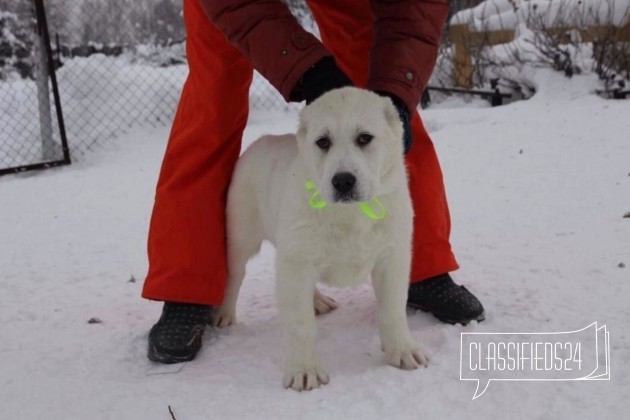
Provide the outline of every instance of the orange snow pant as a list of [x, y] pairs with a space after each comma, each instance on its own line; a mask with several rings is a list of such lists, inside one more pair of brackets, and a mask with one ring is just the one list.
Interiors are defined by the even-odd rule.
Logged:
[[[141, 294], [146, 299], [204, 304], [219, 304], [223, 298], [227, 268], [226, 259], [225, 203], [229, 181], [241, 148], [241, 139], [248, 117], [248, 95], [253, 73], [253, 67], [244, 56], [228, 42], [221, 32], [210, 23], [197, 0], [184, 0], [184, 16], [187, 32], [186, 49], [189, 66], [189, 74], [183, 88], [160, 172], [148, 238], [149, 271]], [[433, 146], [418, 113], [414, 112], [411, 119], [413, 144], [406, 158], [414, 210], [413, 252], [411, 281], [418, 281], [459, 268], [449, 244], [450, 218], [439, 163]], [[334, 56], [337, 63], [357, 86], [363, 86], [367, 80], [369, 51], [372, 38], [369, 2], [343, 2], [335, 0], [310, 0], [309, 5], [318, 24], [323, 43]]]

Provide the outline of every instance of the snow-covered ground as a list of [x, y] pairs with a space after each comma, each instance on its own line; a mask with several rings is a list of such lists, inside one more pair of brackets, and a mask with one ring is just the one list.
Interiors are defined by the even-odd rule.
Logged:
[[[374, 300], [370, 287], [327, 290], [341, 305], [337, 311], [318, 319], [320, 357], [331, 375], [331, 384], [312, 392], [298, 393], [281, 389], [281, 334], [273, 297], [273, 251], [269, 246], [250, 264], [239, 304], [239, 324], [224, 331], [207, 330], [202, 351], [194, 362], [175, 366], [157, 366], [146, 359], [147, 332], [158, 317], [162, 305], [139, 298], [146, 267], [145, 242], [155, 183], [168, 129], [136, 129], [70, 167], [0, 178], [0, 419], [170, 419], [169, 404], [177, 419], [360, 419], [623, 418], [627, 413], [630, 384], [630, 330], [628, 326], [630, 289], [630, 219], [622, 217], [630, 208], [630, 101], [607, 101], [588, 93], [581, 76], [570, 80], [555, 75], [543, 78], [533, 99], [497, 108], [440, 106], [422, 113], [442, 161], [453, 220], [453, 245], [462, 268], [454, 276], [482, 299], [488, 316], [485, 322], [464, 327], [441, 324], [429, 314], [409, 312], [411, 331], [432, 358], [430, 367], [409, 373], [385, 366], [379, 347], [374, 316]], [[612, 380], [587, 382], [493, 382], [483, 396], [471, 402], [475, 384], [459, 380], [460, 332], [567, 331], [581, 328], [595, 321], [609, 326]], [[294, 131], [296, 114], [254, 112], [245, 135], [245, 144], [265, 133]], [[87, 323], [93, 316], [103, 323]]]

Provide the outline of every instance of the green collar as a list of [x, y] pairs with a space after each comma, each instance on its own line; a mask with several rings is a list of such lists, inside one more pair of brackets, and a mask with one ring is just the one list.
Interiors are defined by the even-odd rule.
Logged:
[[[368, 218], [375, 220], [379, 220], [384, 218], [386, 214], [386, 209], [378, 198], [373, 197], [370, 201], [358, 202], [357, 205]], [[327, 202], [320, 197], [319, 191], [313, 181], [308, 180], [305, 184], [306, 191], [313, 191], [308, 202], [310, 207], [317, 209], [321, 209], [327, 206]], [[372, 204], [375, 206], [378, 213], [372, 208]]]

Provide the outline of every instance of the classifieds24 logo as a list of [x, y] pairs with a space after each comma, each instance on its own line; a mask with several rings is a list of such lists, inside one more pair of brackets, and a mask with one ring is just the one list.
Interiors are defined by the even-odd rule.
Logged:
[[610, 380], [610, 360], [609, 333], [605, 325], [599, 327], [596, 322], [579, 330], [564, 332], [532, 333], [461, 333], [460, 364], [460, 380], [477, 381], [477, 388], [473, 396], [473, 400], [481, 396], [487, 389], [491, 381], [562, 381], [585, 380]]

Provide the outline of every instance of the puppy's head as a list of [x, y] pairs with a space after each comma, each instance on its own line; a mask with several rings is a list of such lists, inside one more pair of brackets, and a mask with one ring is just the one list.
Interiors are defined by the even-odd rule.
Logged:
[[323, 199], [330, 202], [343, 203], [368, 200], [381, 193], [381, 186], [394, 165], [403, 165], [402, 125], [397, 112], [390, 99], [382, 97], [369, 91], [352, 87], [347, 87], [328, 92], [303, 109], [300, 114], [297, 136], [299, 154], [305, 165], [308, 175], [318, 186]]

